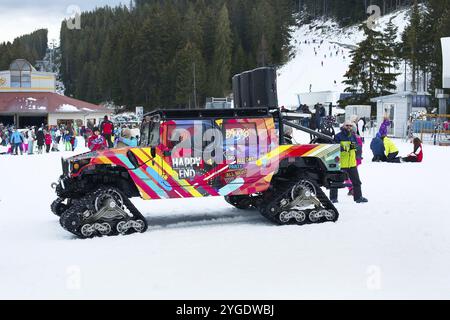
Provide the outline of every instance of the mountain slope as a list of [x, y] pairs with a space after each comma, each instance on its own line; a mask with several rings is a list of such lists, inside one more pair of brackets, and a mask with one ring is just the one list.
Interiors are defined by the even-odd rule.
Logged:
[[[333, 21], [321, 19], [308, 24], [303, 25], [293, 32], [292, 44], [295, 56], [292, 60], [280, 69], [278, 75], [278, 85], [279, 105], [296, 106], [298, 102], [296, 94], [305, 92], [330, 91], [344, 92], [345, 86], [342, 82], [345, 74], [351, 61], [350, 52], [363, 38], [363, 32], [359, 30], [357, 25], [347, 28], [341, 28]], [[403, 9], [382, 17], [378, 21], [377, 30], [384, 29], [391, 18], [398, 29], [398, 40], [400, 40], [401, 34], [408, 24], [409, 9]], [[398, 78], [397, 88], [403, 88], [404, 82], [404, 73]]]

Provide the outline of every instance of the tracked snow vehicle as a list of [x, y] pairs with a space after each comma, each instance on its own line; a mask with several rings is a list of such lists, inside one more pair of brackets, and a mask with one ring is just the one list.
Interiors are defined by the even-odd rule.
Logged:
[[[269, 107], [260, 107], [214, 110], [161, 110], [146, 114], [141, 127], [140, 146], [134, 148], [114, 149], [88, 153], [62, 160], [63, 174], [54, 186], [58, 197], [51, 207], [53, 212], [60, 217], [60, 222], [63, 228], [81, 238], [126, 234], [147, 231], [147, 221], [129, 199], [136, 196], [146, 200], [212, 197], [225, 197], [227, 202], [239, 209], [257, 208], [265, 218], [278, 225], [295, 224], [301, 225], [337, 221], [339, 214], [321, 188], [341, 188], [347, 177], [339, 168], [340, 146], [332, 143], [332, 139], [292, 123], [279, 109]], [[283, 129], [287, 125], [309, 132], [328, 144], [291, 145], [285, 143]]]

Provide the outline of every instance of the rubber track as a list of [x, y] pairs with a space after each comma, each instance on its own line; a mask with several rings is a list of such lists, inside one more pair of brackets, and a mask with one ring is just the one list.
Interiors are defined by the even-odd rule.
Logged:
[[[86, 238], [81, 233], [81, 228], [83, 224], [82, 214], [87, 210], [94, 211], [94, 202], [97, 197], [107, 188], [102, 188], [91, 194], [79, 199], [72, 201], [72, 205], [61, 215], [60, 219], [60, 223], [63, 228], [68, 231], [80, 238]], [[147, 223], [144, 216], [143, 216], [130, 200], [121, 193], [124, 203], [124, 204], [133, 217], [128, 220], [140, 220], [144, 221], [145, 225], [143, 232], [147, 231], [148, 227]], [[113, 232], [109, 235], [116, 235], [118, 234], [115, 229], [115, 226], [121, 221], [117, 221], [113, 226]], [[135, 233], [132, 227], [127, 234]], [[103, 221], [95, 221], [101, 223]], [[96, 235], [94, 232], [94, 236]]]
[[[290, 198], [291, 189], [296, 186], [300, 181], [296, 181], [298, 182], [284, 183], [282, 187], [269, 191], [278, 196], [272, 199], [265, 197], [259, 209], [262, 216], [263, 216], [270, 221], [275, 224], [280, 225], [299, 224], [293, 219], [288, 223], [282, 223], [279, 219], [279, 214], [283, 211], [278, 208], [275, 214], [270, 214], [270, 208], [274, 206], [278, 206], [281, 201], [286, 198]], [[339, 219], [339, 214], [337, 210], [333, 204], [328, 198], [321, 188], [315, 183], [309, 180], [307, 181], [312, 182], [316, 189], [316, 196], [321, 203], [324, 208], [323, 209], [329, 210], [333, 210], [335, 213], [335, 220], [330, 221], [325, 218], [321, 218], [318, 222], [311, 222], [309, 219], [309, 213], [318, 209], [301, 210], [307, 214], [307, 218], [305, 222], [299, 225], [310, 224], [316, 224], [328, 222], [335, 222]]]
[[62, 203], [65, 200], [61, 198], [57, 198], [51, 205], [51, 210], [56, 216], [60, 217], [64, 211], [66, 211], [68, 206]]

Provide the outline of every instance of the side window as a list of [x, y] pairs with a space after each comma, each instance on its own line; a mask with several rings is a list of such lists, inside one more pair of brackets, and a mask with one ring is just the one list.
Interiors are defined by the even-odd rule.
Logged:
[[152, 122], [152, 124], [149, 131], [150, 133], [149, 140], [149, 146], [152, 147], [156, 147], [159, 145], [160, 141], [160, 123], [158, 122]]
[[209, 142], [203, 139], [206, 131], [214, 127], [212, 120], [192, 120], [190, 121], [178, 121], [167, 124], [167, 130], [166, 147], [170, 150], [182, 149], [183, 153], [183, 156], [190, 157], [197, 157], [202, 156], [203, 151]]
[[244, 164], [256, 161], [259, 157], [258, 150], [258, 145], [259, 141], [256, 123], [250, 122], [237, 122], [232, 121], [224, 123], [223, 127], [224, 131], [225, 145], [225, 159], [227, 163], [231, 163]]
[[141, 125], [140, 140], [140, 147], [155, 147], [159, 145], [160, 137], [160, 122], [156, 119], [154, 120], [145, 118]]
[[[173, 121], [166, 123], [165, 147], [169, 153], [166, 156], [166, 163], [170, 165], [174, 171], [178, 173], [179, 178], [187, 181], [191, 181], [211, 174], [214, 170], [215, 164], [205, 160], [204, 155], [204, 150], [206, 145], [203, 138], [205, 131], [213, 127], [211, 120], [184, 120], [182, 121]], [[205, 180], [201, 179], [196, 183], [203, 184], [211, 184], [213, 180]]]
[[173, 154], [174, 156], [191, 157], [193, 156], [194, 147], [194, 128], [193, 124], [169, 124], [167, 127], [167, 138], [166, 145], [169, 150], [174, 151], [179, 151], [177, 155]]

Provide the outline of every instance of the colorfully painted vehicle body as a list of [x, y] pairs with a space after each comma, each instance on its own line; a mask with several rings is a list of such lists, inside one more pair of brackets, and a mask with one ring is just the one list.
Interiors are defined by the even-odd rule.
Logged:
[[285, 144], [289, 140], [284, 132], [282, 115], [266, 109], [157, 111], [146, 115], [141, 126], [140, 146], [127, 148], [90, 152], [62, 160], [63, 174], [57, 183], [53, 184], [58, 197], [51, 205], [51, 211], [59, 217], [62, 228], [81, 238], [145, 232], [148, 227], [147, 220], [129, 199], [139, 197], [146, 200], [215, 197], [224, 197], [227, 202], [238, 209], [257, 208], [262, 215], [275, 224], [313, 224], [338, 221], [339, 213], [320, 187], [341, 188], [347, 177], [340, 169], [340, 146], [335, 144], [317, 144], [295, 145]]
[[[277, 174], [282, 166], [294, 165], [298, 159], [319, 159], [322, 164], [323, 171], [328, 173], [339, 172], [339, 145], [278, 145], [279, 138], [275, 133], [274, 119], [270, 118], [184, 120], [174, 120], [162, 121], [159, 128], [160, 142], [154, 147], [143, 147], [108, 150], [88, 153], [67, 159], [66, 166], [70, 165], [70, 169], [66, 169], [67, 177], [72, 180], [82, 179], [83, 175], [98, 171], [100, 167], [121, 168], [128, 173], [130, 178], [137, 189], [140, 197], [146, 200], [155, 199], [171, 199], [197, 197], [250, 195], [266, 191], [270, 186], [273, 176]], [[178, 148], [178, 154], [174, 155], [174, 150], [181, 144], [171, 140], [173, 131], [180, 128], [187, 131], [193, 137], [204, 134], [210, 128], [220, 131], [224, 138], [223, 145], [223, 158], [211, 161], [205, 160], [204, 153], [208, 145], [201, 145], [196, 150], [194, 141], [191, 148]], [[80, 166], [79, 170], [72, 170], [77, 162]], [[195, 132], [195, 127], [200, 128], [203, 132]]]

